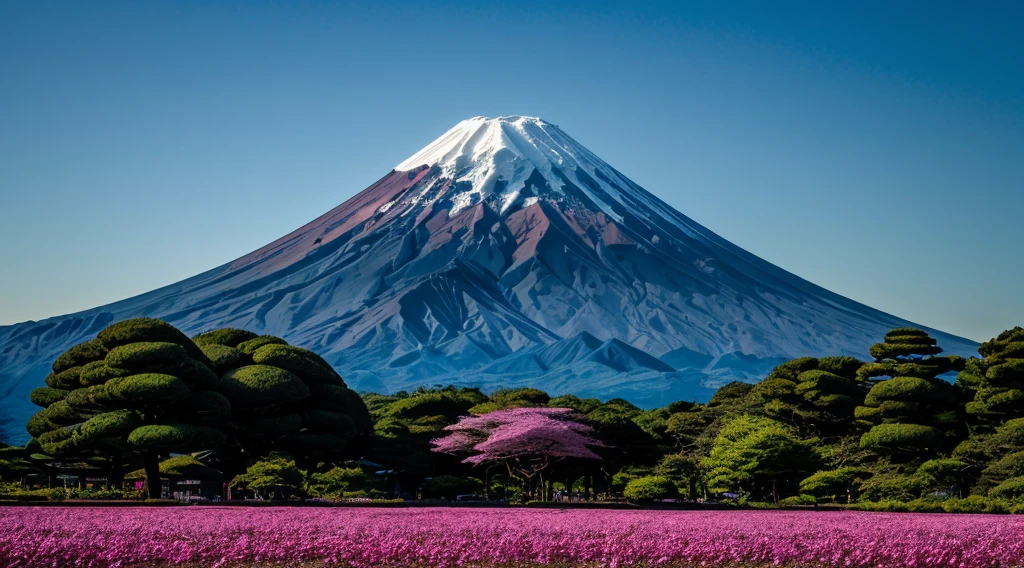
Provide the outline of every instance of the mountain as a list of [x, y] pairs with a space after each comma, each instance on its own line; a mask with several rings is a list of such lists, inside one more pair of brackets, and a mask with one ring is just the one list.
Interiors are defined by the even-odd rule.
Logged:
[[[448, 383], [494, 388], [524, 386], [605, 398], [620, 396], [649, 407], [680, 399], [707, 399], [715, 387], [733, 379], [756, 380], [778, 363], [795, 356], [841, 354], [867, 357], [867, 348], [892, 327], [913, 324], [822, 289], [729, 243], [642, 189], [548, 121], [526, 117], [476, 118], [460, 123], [366, 189], [325, 215], [247, 256], [174, 285], [110, 305], [47, 320], [0, 327], [0, 402], [18, 425], [32, 413], [27, 393], [42, 382], [54, 357], [114, 321], [135, 316], [160, 316], [191, 334], [228, 325], [276, 335], [324, 355], [356, 390], [388, 391]], [[929, 329], [948, 352], [974, 354], [975, 342]]]

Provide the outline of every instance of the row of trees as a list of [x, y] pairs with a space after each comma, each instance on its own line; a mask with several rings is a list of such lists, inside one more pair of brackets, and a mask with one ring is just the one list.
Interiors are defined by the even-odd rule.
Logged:
[[[414, 392], [355, 395], [321, 357], [276, 338], [228, 328], [189, 338], [162, 321], [141, 319], [118, 323], [58, 358], [44, 387], [32, 392], [32, 401], [44, 408], [26, 426], [33, 438], [27, 447], [0, 449], [0, 472], [76, 459], [105, 468], [114, 480], [127, 469], [143, 466], [148, 480], [160, 478], [160, 461], [185, 453], [268, 495], [321, 494], [343, 487], [374, 487], [395, 495], [479, 493], [512, 500], [550, 499], [557, 495], [591, 499], [622, 495], [635, 500], [669, 497], [834, 502], [934, 499], [972, 495], [1011, 501], [1024, 499], [1024, 329], [1014, 328], [981, 345], [978, 357], [943, 356], [934, 338], [918, 329], [896, 328], [870, 349], [872, 362], [849, 357], [799, 358], [780, 365], [758, 384], [726, 384], [705, 404], [679, 402], [648, 411], [620, 399], [602, 401], [527, 389], [500, 390], [489, 396], [473, 388], [421, 388]], [[383, 477], [361, 480], [346, 462], [354, 457], [379, 466]]]

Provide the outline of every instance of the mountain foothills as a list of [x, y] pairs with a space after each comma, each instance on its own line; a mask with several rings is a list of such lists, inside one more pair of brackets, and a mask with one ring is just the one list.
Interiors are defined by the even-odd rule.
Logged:
[[[318, 353], [357, 391], [392, 392], [439, 384], [483, 389], [541, 387], [556, 394], [625, 399], [646, 409], [678, 400], [708, 401], [715, 388], [733, 380], [757, 381], [783, 361], [799, 356], [869, 356], [865, 348], [891, 328], [913, 325], [813, 285], [740, 249], [675, 210], [625, 177], [548, 121], [526, 117], [474, 118], [463, 121], [356, 196], [300, 229], [240, 259], [171, 286], [113, 304], [43, 321], [0, 327], [0, 402], [11, 423], [22, 424], [32, 412], [27, 399], [58, 355], [115, 322], [136, 317], [160, 317], [190, 335], [228, 326], [273, 335]], [[951, 354], [975, 355], [975, 342], [927, 329]]]
[[[231, 485], [236, 496], [346, 498], [448, 498], [471, 493], [512, 502], [624, 499], [638, 503], [669, 498], [804, 505], [826, 503], [870, 509], [963, 512], [1024, 512], [1024, 328], [1012, 328], [980, 346], [981, 358], [945, 354], [934, 337], [917, 328], [894, 328], [870, 348], [871, 362], [847, 356], [801, 357], [781, 363], [760, 383], [731, 382], [718, 389], [706, 404], [680, 401], [647, 411], [619, 397], [605, 401], [568, 394], [555, 396], [536, 388], [501, 389], [488, 395], [476, 388], [450, 386], [358, 396], [321, 356], [275, 337], [228, 327], [189, 337], [161, 319], [141, 318], [114, 323], [56, 358], [44, 383], [30, 393], [40, 410], [27, 421], [28, 444], [0, 447], [0, 499], [140, 498], [142, 494], [121, 482], [142, 479], [149, 497], [170, 494], [157, 481], [212, 484], [211, 495], [222, 496], [222, 483]], [[60, 488], [60, 478], [77, 480], [72, 488]], [[956, 372], [955, 384], [938, 376]]]

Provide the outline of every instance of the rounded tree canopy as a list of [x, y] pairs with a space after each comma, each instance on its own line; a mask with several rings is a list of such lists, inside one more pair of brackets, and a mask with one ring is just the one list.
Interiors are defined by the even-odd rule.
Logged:
[[47, 419], [45, 412], [45, 410], [41, 410], [31, 417], [26, 424], [26, 430], [33, 438], [37, 438], [43, 434], [58, 427]]
[[223, 376], [224, 391], [233, 405], [237, 404], [243, 407], [254, 407], [287, 404], [302, 400], [311, 395], [306, 385], [295, 375], [281, 368], [265, 365], [250, 365], [230, 371]]
[[257, 334], [246, 330], [231, 328], [223, 328], [207, 332], [197, 335], [192, 338], [194, 342], [201, 347], [205, 345], [219, 345], [233, 348], [244, 342], [257, 338]]
[[251, 355], [258, 349], [266, 345], [278, 344], [279, 345], [287, 345], [287, 342], [283, 339], [279, 337], [267, 335], [264, 335], [242, 342], [235, 347], [246, 354]]
[[56, 429], [46, 433], [38, 438], [44, 452], [52, 456], [61, 456], [73, 454], [81, 450], [83, 440], [78, 434], [78, 426], [74, 426]]
[[818, 359], [818, 369], [825, 371], [850, 379], [856, 378], [857, 372], [865, 363], [862, 361], [853, 357], [845, 356], [831, 356]]
[[646, 476], [629, 481], [623, 491], [623, 496], [628, 500], [634, 502], [645, 502], [670, 498], [677, 496], [678, 491], [674, 483], [666, 477], [658, 476]]
[[944, 437], [941, 431], [933, 427], [914, 424], [881, 424], [875, 426], [861, 437], [860, 447], [881, 454], [895, 454], [899, 453], [914, 454], [937, 450], [943, 445]]
[[85, 413], [102, 409], [106, 405], [110, 405], [113, 401], [105, 385], [98, 385], [77, 389], [71, 392], [67, 398], [65, 399], [72, 408], [81, 413]]
[[1017, 500], [1024, 496], [1024, 477], [1014, 477], [1004, 481], [993, 488], [988, 493], [989, 497], [998, 499]]
[[221, 375], [232, 369], [252, 364], [252, 358], [235, 348], [214, 343], [201, 344], [200, 347], [211, 362], [213, 371]]
[[927, 380], [914, 377], [895, 377], [891, 379], [879, 382], [870, 389], [865, 398], [865, 406], [878, 406], [885, 401], [890, 400], [913, 402], [927, 402], [941, 397], [936, 386]]
[[42, 410], [39, 414], [44, 414], [46, 419], [55, 425], [63, 426], [75, 424], [82, 422], [82, 417], [79, 412], [69, 405], [66, 399], [57, 402]]
[[108, 349], [131, 343], [142, 342], [166, 342], [178, 344], [184, 348], [189, 356], [203, 363], [208, 363], [201, 350], [182, 332], [170, 324], [161, 320], [153, 318], [136, 318], [123, 321], [110, 325], [98, 334], [96, 340]]
[[176, 364], [189, 357], [184, 347], [176, 343], [140, 341], [115, 347], [110, 350], [105, 359], [105, 364], [111, 367], [133, 370], [138, 370], [157, 365]]
[[70, 368], [77, 367], [96, 361], [101, 360], [105, 357], [107, 350], [102, 344], [94, 339], [77, 345], [71, 348], [56, 359], [52, 366], [53, 373], [59, 373]]
[[151, 373], [147, 373], [112, 379], [105, 386], [110, 395], [114, 399], [133, 406], [140, 406], [156, 404], [167, 404], [187, 399], [191, 396], [191, 392], [187, 385], [180, 378], [170, 375]]
[[111, 379], [118, 377], [129, 376], [133, 372], [126, 369], [119, 369], [106, 366], [105, 359], [83, 365], [79, 379], [82, 386], [92, 386], [104, 384]]
[[137, 428], [139, 421], [138, 415], [131, 411], [125, 410], [117, 410], [92, 417], [81, 425], [80, 435], [91, 442], [106, 438], [118, 437]]
[[981, 344], [978, 350], [981, 355], [985, 357], [996, 356], [1002, 356], [1004, 351], [1011, 344], [1024, 342], [1024, 329], [1019, 326], [1001, 333], [995, 338]]
[[986, 374], [986, 378], [998, 385], [1006, 385], [1012, 383], [1024, 381], [1024, 359], [1013, 359], [1005, 363], [998, 364], [988, 368]]
[[166, 424], [164, 425], [147, 425], [136, 428], [128, 436], [128, 443], [138, 451], [197, 451], [215, 448], [221, 444], [226, 437], [224, 433], [214, 429], [190, 424]]
[[80, 375], [83, 367], [78, 366], [66, 369], [58, 373], [52, 373], [46, 377], [45, 382], [49, 387], [58, 389], [71, 390], [82, 386], [80, 380]]
[[45, 387], [40, 387], [30, 392], [30, 401], [36, 405], [45, 408], [56, 402], [67, 398], [70, 391]]
[[819, 360], [812, 357], [803, 357], [788, 361], [779, 365], [772, 370], [768, 376], [768, 379], [783, 379], [796, 382], [798, 374], [807, 371], [819, 368]]
[[253, 362], [260, 365], [267, 365], [281, 368], [297, 376], [309, 385], [314, 384], [332, 384], [340, 386], [346, 386], [339, 374], [331, 368], [329, 364], [313, 352], [294, 346], [278, 344], [269, 344], [256, 349], [252, 354]]
[[[159, 473], [163, 476], [205, 480], [219, 480], [223, 478], [222, 472], [204, 464], [191, 455], [183, 455], [170, 458], [159, 463]], [[142, 468], [125, 474], [125, 479], [145, 479], [145, 472]]]

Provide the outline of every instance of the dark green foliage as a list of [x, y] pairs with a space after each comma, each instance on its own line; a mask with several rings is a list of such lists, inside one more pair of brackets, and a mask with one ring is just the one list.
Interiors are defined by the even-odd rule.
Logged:
[[65, 427], [50, 431], [40, 436], [39, 441], [44, 452], [49, 455], [59, 457], [73, 454], [81, 450], [84, 442], [78, 434], [78, 426]]
[[84, 422], [80, 429], [81, 436], [87, 440], [94, 441], [107, 438], [120, 437], [135, 429], [140, 424], [140, 418], [135, 412], [124, 410], [118, 410], [97, 415]]
[[252, 352], [252, 358], [255, 364], [273, 366], [288, 371], [303, 380], [307, 385], [318, 384], [331, 384], [341, 386], [346, 386], [339, 374], [318, 356], [305, 349], [288, 345], [274, 344], [269, 344], [261, 347]]
[[191, 396], [191, 392], [185, 382], [175, 376], [152, 373], [148, 373], [112, 379], [104, 385], [111, 398], [132, 407], [140, 407], [149, 405], [168, 404], [184, 400]]
[[647, 502], [665, 499], [674, 498], [678, 496], [678, 490], [674, 483], [668, 478], [660, 476], [647, 476], [634, 479], [629, 481], [623, 491], [623, 496], [627, 499], [634, 502]]
[[1018, 327], [1000, 333], [997, 337], [989, 341], [982, 343], [978, 351], [984, 357], [997, 356], [1006, 350], [1009, 345], [1024, 342], [1024, 328]]
[[33, 404], [45, 408], [58, 401], [67, 398], [70, 391], [45, 387], [40, 387], [30, 392], [30, 399]]
[[106, 365], [105, 360], [101, 360], [86, 364], [82, 367], [79, 379], [82, 386], [92, 386], [105, 384], [108, 380], [133, 374], [131, 370], [123, 369], [113, 368]]
[[133, 370], [146, 368], [156, 365], [175, 364], [188, 357], [185, 348], [178, 344], [166, 342], [136, 342], [112, 348], [107, 355], [104, 361], [107, 366], [117, 368]]
[[235, 346], [237, 349], [248, 355], [252, 355], [257, 349], [266, 345], [271, 345], [275, 344], [280, 345], [287, 345], [287, 343], [284, 339], [274, 336], [264, 335], [245, 341]]
[[95, 340], [90, 340], [75, 346], [71, 348], [56, 359], [52, 366], [52, 372], [58, 373], [74, 367], [82, 366], [88, 363], [101, 360], [105, 357], [107, 350], [101, 343]]
[[280, 368], [264, 365], [251, 365], [230, 371], [222, 377], [224, 391], [233, 405], [237, 404], [241, 407], [258, 407], [296, 402], [310, 396], [309, 388], [295, 375]]
[[998, 485], [994, 487], [988, 492], [988, 496], [992, 498], [1009, 500], [1017, 502], [1024, 500], [1024, 477], [1014, 477], [1004, 481]]
[[864, 363], [856, 358], [847, 356], [833, 356], [831, 357], [823, 357], [818, 360], [818, 369], [824, 371], [850, 379], [856, 378], [857, 372]]
[[800, 481], [799, 489], [802, 494], [810, 495], [823, 502], [851, 502], [853, 494], [859, 485], [858, 479], [860, 475], [857, 469], [849, 467], [844, 467], [832, 470], [820, 471]]
[[108, 349], [132, 343], [143, 342], [165, 342], [172, 343], [182, 346], [189, 356], [205, 364], [209, 363], [199, 348], [184, 334], [173, 326], [161, 320], [153, 318], [135, 318], [112, 324], [99, 333], [96, 340]]
[[290, 413], [282, 415], [262, 418], [243, 423], [246, 435], [250, 437], [257, 437], [266, 440], [278, 440], [301, 429], [303, 425], [302, 415], [296, 413]]
[[47, 432], [56, 428], [56, 425], [49, 421], [42, 410], [31, 417], [26, 424], [26, 430], [33, 438], [37, 438]]
[[472, 494], [477, 494], [483, 491], [483, 482], [477, 478], [448, 475], [440, 475], [424, 481], [422, 488], [424, 498], [442, 498], [450, 500], [455, 500], [459, 495]]
[[295, 462], [280, 456], [273, 456], [264, 459], [250, 466], [245, 473], [236, 476], [231, 482], [231, 486], [251, 490], [259, 494], [265, 494], [272, 498], [282, 499], [292, 496], [302, 496], [303, 477]]
[[193, 342], [201, 347], [211, 345], [219, 345], [231, 348], [235, 348], [241, 343], [257, 338], [257, 334], [249, 331], [233, 328], [222, 328], [197, 335], [192, 338]]
[[860, 443], [861, 447], [880, 454], [887, 455], [901, 454], [906, 455], [919, 455], [933, 453], [943, 448], [944, 438], [943, 433], [935, 427], [913, 424], [884, 423], [875, 426], [861, 437]]
[[85, 387], [72, 391], [66, 399], [67, 403], [77, 412], [83, 416], [91, 415], [97, 412], [101, 412], [108, 406], [114, 403], [105, 385], [95, 385], [97, 386]]
[[207, 343], [199, 346], [211, 362], [213, 371], [221, 375], [232, 369], [247, 365], [252, 364], [252, 357], [243, 353], [237, 349], [223, 345], [212, 343]]
[[57, 373], [53, 373], [47, 376], [45, 380], [47, 386], [58, 389], [67, 390], [71, 390], [82, 386], [79, 379], [83, 367], [73, 367]]
[[47, 420], [54, 424], [63, 426], [75, 424], [82, 421], [82, 416], [65, 400], [58, 401], [38, 413], [44, 414]]
[[470, 412], [477, 415], [498, 410], [514, 408], [547, 406], [550, 400], [549, 394], [537, 389], [529, 388], [518, 388], [516, 389], [505, 389], [497, 391], [491, 395], [489, 400], [471, 408]]
[[554, 408], [570, 408], [581, 414], [586, 414], [601, 406], [601, 401], [595, 398], [582, 399], [572, 394], [551, 398], [548, 403], [548, 406]]
[[728, 405], [745, 398], [755, 386], [753, 384], [736, 381], [733, 381], [719, 388], [709, 401], [707, 406], [712, 407]]
[[136, 428], [128, 435], [127, 442], [138, 451], [145, 451], [166, 452], [181, 451], [189, 448], [212, 449], [220, 445], [225, 439], [224, 433], [214, 429], [190, 424], [153, 424]]

